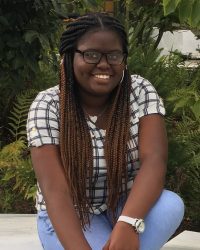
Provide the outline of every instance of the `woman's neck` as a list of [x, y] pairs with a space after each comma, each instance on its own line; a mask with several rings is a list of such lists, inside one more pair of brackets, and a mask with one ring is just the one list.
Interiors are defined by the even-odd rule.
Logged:
[[106, 109], [107, 106], [108, 108], [110, 101], [110, 96], [91, 96], [85, 95], [82, 93], [80, 97], [81, 99], [81, 104], [84, 111], [88, 114], [94, 116], [94, 115], [98, 116], [102, 111]]

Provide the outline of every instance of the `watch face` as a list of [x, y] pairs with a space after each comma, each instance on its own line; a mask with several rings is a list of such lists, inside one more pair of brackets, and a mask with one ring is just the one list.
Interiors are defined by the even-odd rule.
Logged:
[[145, 227], [144, 220], [140, 219], [136, 221], [135, 226], [138, 233], [143, 233], [145, 229]]

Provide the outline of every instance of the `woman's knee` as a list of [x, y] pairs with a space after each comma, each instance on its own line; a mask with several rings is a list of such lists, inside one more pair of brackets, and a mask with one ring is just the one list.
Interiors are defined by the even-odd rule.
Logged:
[[161, 248], [173, 234], [176, 230], [180, 224], [183, 218], [184, 212], [184, 204], [181, 198], [175, 193], [167, 190], [163, 190], [163, 191], [159, 198], [147, 215], [145, 219], [146, 227], [145, 232], [140, 236], [141, 244], [140, 250], [147, 250], [145, 249], [153, 250], [157, 250]]
[[164, 190], [163, 191], [159, 198], [148, 214], [146, 219], [148, 224], [150, 224], [150, 227], [155, 224], [158, 226], [161, 231], [165, 231], [174, 232], [176, 229], [180, 224], [183, 218], [184, 214], [184, 205], [183, 200], [180, 198], [181, 197], [172, 191]]
[[161, 209], [163, 209], [165, 213], [171, 215], [172, 217], [176, 217], [176, 219], [182, 220], [182, 219], [184, 215], [184, 205], [183, 201], [179, 195], [171, 191], [167, 190], [163, 190], [163, 191], [158, 201], [159, 202], [160, 202]]

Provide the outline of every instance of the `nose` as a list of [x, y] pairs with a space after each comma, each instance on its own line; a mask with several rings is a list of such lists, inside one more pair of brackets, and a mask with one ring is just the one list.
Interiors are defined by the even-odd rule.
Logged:
[[110, 65], [107, 61], [107, 59], [106, 54], [102, 54], [102, 55], [98, 64], [97, 63], [97, 67], [102, 67], [106, 68], [110, 67]]

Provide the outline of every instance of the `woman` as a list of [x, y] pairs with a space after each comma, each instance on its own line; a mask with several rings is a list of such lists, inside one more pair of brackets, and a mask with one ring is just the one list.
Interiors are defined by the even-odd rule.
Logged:
[[91, 249], [96, 250], [158, 250], [169, 238], [173, 234], [183, 218], [184, 208], [182, 200], [172, 192], [163, 190], [167, 163], [167, 142], [163, 116], [165, 112], [162, 102], [153, 86], [146, 80], [136, 75], [130, 76], [127, 64], [128, 51], [126, 34], [122, 25], [116, 19], [105, 14], [88, 14], [70, 22], [61, 38], [60, 53], [62, 57], [60, 77], [60, 87], [56, 86], [40, 93], [31, 106], [28, 119], [27, 130], [33, 165], [39, 185], [37, 196], [38, 222], [38, 230], [42, 246], [47, 250], [87, 250]]

